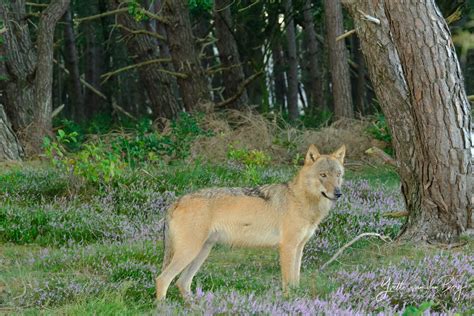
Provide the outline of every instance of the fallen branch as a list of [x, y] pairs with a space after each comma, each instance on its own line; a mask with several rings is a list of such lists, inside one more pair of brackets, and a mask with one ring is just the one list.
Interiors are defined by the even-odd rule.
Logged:
[[5, 27], [4, 27], [0, 29], [0, 35], [5, 33], [9, 30]]
[[467, 97], [470, 102], [474, 102], [474, 95], [470, 95]]
[[[80, 77], [79, 79], [82, 85], [83, 85], [94, 93], [100, 97], [105, 100], [107, 100], [107, 97], [101, 92], [94, 87], [82, 78]], [[53, 62], [57, 64], [60, 68], [61, 69], [68, 75], [70, 74], [69, 70], [62, 64], [61, 64], [55, 59], [53, 59]]]
[[356, 33], [356, 30], [354, 29], [351, 30], [346, 32], [341, 35], [340, 34], [337, 38], [336, 36], [336, 42], [341, 40], [352, 35], [352, 34]]
[[263, 74], [263, 71], [260, 71], [249, 77], [244, 81], [242, 83], [239, 87], [237, 93], [231, 97], [221, 102], [216, 104], [215, 107], [223, 107], [233, 102], [239, 98], [245, 90], [248, 85], [258, 77]]
[[379, 238], [386, 242], [392, 241], [391, 237], [386, 236], [376, 233], [362, 233], [353, 239], [338, 250], [330, 259], [330, 260], [323, 264], [319, 270], [321, 271], [326, 268], [329, 264], [336, 260], [336, 258], [340, 256], [343, 252], [346, 249], [356, 242], [360, 239], [364, 237], [370, 236], [374, 236]]

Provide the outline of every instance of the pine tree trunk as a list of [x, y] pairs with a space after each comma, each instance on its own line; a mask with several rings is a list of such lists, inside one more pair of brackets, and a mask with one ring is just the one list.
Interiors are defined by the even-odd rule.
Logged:
[[296, 44], [296, 37], [294, 20], [293, 16], [294, 12], [293, 11], [292, 0], [285, 0], [285, 22], [287, 23], [286, 28], [287, 49], [288, 69], [287, 75], [288, 87], [288, 93], [287, 97], [288, 105], [288, 112], [290, 121], [294, 121], [299, 118], [298, 101], [298, 66]]
[[79, 58], [75, 38], [71, 9], [69, 7], [64, 16], [64, 42], [65, 40], [64, 54], [65, 66], [69, 73], [67, 80], [68, 92], [68, 105], [73, 116], [76, 121], [81, 122], [85, 120], [84, 95], [80, 81]]
[[[173, 80], [175, 79], [161, 70], [163, 66], [159, 63], [154, 63], [137, 69], [142, 84], [148, 96], [153, 112], [155, 118], [166, 118], [170, 119], [175, 118], [180, 108], [173, 91]], [[126, 38], [125, 43], [131, 58], [136, 64], [161, 58], [160, 57], [157, 40], [149, 35], [143, 34], [133, 34], [129, 31], [138, 31], [146, 28], [127, 13], [118, 15], [118, 22], [127, 28], [121, 28], [123, 34]], [[112, 10], [118, 8], [122, 2], [118, 0], [110, 0]]]
[[398, 161], [403, 193], [409, 217], [401, 232], [400, 239], [416, 241], [423, 240], [449, 243], [457, 240], [461, 232], [467, 225], [471, 194], [468, 189], [468, 177], [471, 167], [470, 110], [463, 84], [463, 80], [448, 28], [433, 0], [418, 1], [344, 0], [354, 19], [356, 28], [374, 88], [392, 132], [393, 143]]
[[162, 0], [163, 4], [162, 13], [164, 17], [168, 20], [165, 26], [167, 32], [170, 51], [174, 67], [176, 71], [185, 75], [185, 77], [178, 77], [177, 81], [180, 89], [181, 96], [184, 106], [187, 111], [192, 111], [195, 107], [199, 107], [199, 105], [210, 101], [210, 94], [206, 77], [200, 63], [199, 56], [195, 44], [195, 39], [192, 33], [191, 23], [189, 15], [188, 5], [186, 0]]
[[362, 115], [366, 114], [367, 91], [366, 84], [367, 86], [366, 73], [366, 68], [365, 63], [362, 52], [361, 52], [359, 40], [357, 36], [352, 36], [351, 40], [352, 42], [352, 54], [354, 62], [357, 64], [356, 75], [354, 78], [354, 85], [353, 83], [354, 91], [354, 105], [358, 112]]
[[274, 95], [275, 101], [274, 101], [276, 109], [282, 112], [285, 112], [285, 103], [286, 87], [284, 65], [284, 59], [281, 43], [277, 42], [272, 45], [273, 72], [274, 90]]
[[336, 119], [344, 117], [352, 118], [354, 115], [352, 99], [350, 76], [347, 50], [344, 41], [336, 41], [336, 37], [344, 33], [342, 10], [340, 0], [324, 0], [325, 18], [327, 35], [329, 62], [331, 77], [333, 101], [334, 101], [334, 113]]
[[309, 70], [308, 82], [310, 86], [309, 88], [312, 102], [311, 107], [312, 109], [317, 108], [321, 109], [325, 107], [325, 103], [322, 82], [322, 77], [319, 58], [320, 50], [314, 26], [313, 11], [310, 0], [305, 0], [303, 8], [303, 14], [304, 18], [303, 22], [307, 49], [307, 54]]
[[[234, 34], [233, 22], [230, 8], [233, 1], [225, 0], [215, 0], [214, 15], [215, 25], [215, 29], [217, 40], [216, 45], [218, 49], [221, 66], [225, 69], [222, 73], [224, 88], [223, 95], [225, 99], [230, 98], [237, 94], [241, 85], [245, 78], [243, 69], [240, 60], [240, 56]], [[238, 109], [248, 105], [249, 102], [246, 88], [238, 99], [231, 103], [229, 107], [236, 109]]]

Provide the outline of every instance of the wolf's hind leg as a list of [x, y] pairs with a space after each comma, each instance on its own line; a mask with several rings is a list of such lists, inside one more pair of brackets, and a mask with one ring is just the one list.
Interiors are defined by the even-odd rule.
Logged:
[[192, 246], [194, 245], [188, 245], [185, 247], [176, 247], [172, 258], [169, 264], [156, 279], [156, 296], [157, 300], [161, 300], [165, 298], [169, 286], [173, 279], [189, 265], [196, 257], [200, 252], [202, 246], [200, 245]]
[[185, 297], [191, 294], [191, 286], [193, 278], [200, 268], [208, 256], [211, 250], [215, 243], [215, 241], [209, 238], [205, 243], [201, 250], [197, 256], [185, 269], [181, 274], [181, 275], [176, 283], [183, 297]]

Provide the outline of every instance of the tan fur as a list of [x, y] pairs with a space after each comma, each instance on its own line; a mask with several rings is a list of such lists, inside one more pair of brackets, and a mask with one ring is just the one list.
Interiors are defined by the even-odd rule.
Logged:
[[303, 248], [323, 218], [327, 216], [342, 182], [345, 151], [344, 145], [332, 155], [320, 155], [315, 146], [311, 145], [306, 155], [304, 165], [292, 181], [286, 184], [267, 185], [252, 189], [242, 188], [218, 188], [202, 190], [182, 197], [170, 208], [167, 218], [167, 228], [165, 234], [165, 256], [162, 273], [156, 280], [157, 299], [164, 299], [168, 288], [173, 279], [181, 273], [177, 284], [183, 296], [191, 295], [191, 281], [207, 257], [213, 245], [219, 243], [248, 247], [279, 247], [283, 290], [288, 293], [289, 288], [299, 285], [300, 271]]

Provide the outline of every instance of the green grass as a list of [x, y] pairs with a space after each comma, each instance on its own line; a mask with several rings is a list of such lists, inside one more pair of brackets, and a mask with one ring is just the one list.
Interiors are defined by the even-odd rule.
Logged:
[[[124, 175], [107, 189], [86, 185], [77, 191], [70, 191], [68, 180], [47, 167], [35, 165], [0, 168], [0, 197], [4, 203], [0, 207], [0, 313], [24, 315], [121, 315], [154, 314], [154, 278], [160, 270], [163, 253], [162, 243], [158, 241], [108, 240], [99, 234], [123, 228], [120, 220], [137, 216], [153, 192], [174, 191], [178, 195], [207, 186], [250, 186], [262, 183], [283, 182], [289, 180], [297, 169], [291, 166], [274, 166], [251, 171], [231, 166], [178, 163], [174, 166], [138, 169]], [[206, 291], [236, 290], [242, 293], [254, 293], [258, 296], [280, 288], [280, 275], [277, 250], [273, 249], [236, 249], [217, 245], [194, 280], [192, 288], [199, 287]], [[321, 252], [317, 260], [304, 266], [300, 288], [293, 291], [292, 297], [326, 297], [341, 284], [334, 284], [332, 277], [340, 269], [351, 270], [359, 267], [374, 268], [398, 262], [404, 259], [420, 260], [426, 256], [447, 253], [447, 250], [410, 244], [386, 243], [373, 239], [360, 242], [348, 249], [324, 271], [318, 271], [320, 265], [328, 260], [331, 254]], [[371, 187], [385, 186], [395, 188], [399, 185], [399, 178], [391, 169], [367, 167], [357, 171], [347, 171], [346, 180], [366, 179]], [[169, 298], [178, 310], [184, 306], [176, 288], [170, 287]], [[450, 252], [473, 253], [474, 242], [468, 238], [468, 245]], [[143, 218], [144, 222], [153, 215], [146, 213]]]

